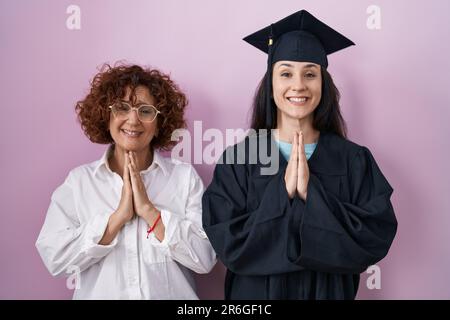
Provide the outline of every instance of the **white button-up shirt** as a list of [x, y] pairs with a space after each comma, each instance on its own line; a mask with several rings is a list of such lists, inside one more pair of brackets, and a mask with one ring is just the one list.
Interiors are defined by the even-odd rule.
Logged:
[[208, 273], [216, 262], [216, 255], [202, 228], [202, 209], [201, 200], [204, 189], [203, 183], [192, 165], [163, 157], [155, 150], [152, 165], [141, 173], [150, 200], [161, 213], [161, 218], [165, 228], [165, 236], [161, 243], [152, 232], [147, 240], [147, 223], [140, 217], [134, 218], [123, 227], [110, 245], [98, 245], [106, 229], [110, 215], [117, 209], [120, 201], [123, 182], [121, 177], [110, 170], [107, 159], [113, 148], [109, 148], [100, 160], [76, 168], [70, 172], [64, 183], [54, 191], [44, 224], [37, 241], [36, 246], [46, 266], [52, 275], [67, 274], [73, 280], [74, 292], [73, 299], [197, 299], [192, 271], [199, 273]]

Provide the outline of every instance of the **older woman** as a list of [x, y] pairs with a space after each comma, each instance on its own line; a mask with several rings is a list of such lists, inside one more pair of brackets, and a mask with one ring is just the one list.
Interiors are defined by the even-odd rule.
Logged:
[[192, 271], [199, 273], [209, 273], [216, 261], [215, 254], [201, 225], [201, 199], [204, 189], [201, 179], [191, 165], [164, 158], [157, 150], [168, 150], [173, 144], [171, 138], [172, 130], [186, 126], [183, 117], [187, 101], [184, 95], [166, 74], [134, 65], [120, 65], [112, 68], [106, 64], [93, 80], [90, 92], [76, 107], [80, 123], [85, 133], [93, 143], [111, 144], [101, 159], [72, 170], [63, 184], [56, 189], [52, 196], [46, 219], [36, 244], [43, 261], [53, 276], [79, 270], [78, 281], [73, 299], [197, 299]]
[[[203, 221], [205, 230], [215, 250], [227, 268], [225, 295], [227, 299], [354, 299], [358, 290], [359, 274], [372, 264], [377, 263], [387, 254], [396, 232], [397, 224], [390, 198], [393, 190], [381, 172], [368, 148], [355, 144], [346, 138], [345, 124], [339, 109], [339, 94], [327, 69], [328, 64], [327, 55], [352, 45], [351, 41], [308, 13], [302, 10], [245, 38], [247, 42], [268, 53], [268, 69], [255, 97], [252, 126], [257, 132], [224, 153], [223, 163], [216, 166], [213, 180], [203, 196]], [[274, 173], [268, 174], [268, 162], [253, 153], [266, 145], [271, 160], [270, 167], [279, 167]], [[236, 157], [240, 150], [246, 151], [244, 160]], [[248, 161], [251, 156], [258, 161]]]

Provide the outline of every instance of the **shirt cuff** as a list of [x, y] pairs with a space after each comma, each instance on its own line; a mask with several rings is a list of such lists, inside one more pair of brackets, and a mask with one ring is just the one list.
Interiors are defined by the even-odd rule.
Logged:
[[106, 230], [109, 220], [111, 214], [102, 213], [94, 216], [88, 223], [86, 227], [84, 238], [83, 252], [88, 256], [96, 258], [100, 258], [106, 256], [116, 245], [118, 241], [116, 236], [112, 242], [108, 245], [102, 245], [98, 244], [102, 238]]

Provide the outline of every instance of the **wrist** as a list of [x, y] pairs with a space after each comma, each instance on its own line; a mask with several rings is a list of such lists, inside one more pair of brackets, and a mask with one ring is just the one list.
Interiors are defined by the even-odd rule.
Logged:
[[[152, 224], [149, 223], [149, 227], [147, 231], [147, 240], [149, 237], [150, 233], [152, 233], [156, 228], [158, 226], [161, 219], [161, 214], [158, 210], [156, 219], [152, 222]], [[157, 235], [158, 240], [162, 241], [161, 240]]]
[[159, 211], [153, 205], [149, 204], [144, 207], [143, 212], [144, 213], [142, 218], [146, 221], [148, 225], [152, 225], [152, 224], [159, 214]]
[[287, 190], [288, 197], [291, 201], [295, 196], [295, 191], [293, 192], [289, 192], [289, 190]]
[[298, 192], [299, 197], [304, 201], [306, 202], [307, 194], [306, 190], [305, 192]]

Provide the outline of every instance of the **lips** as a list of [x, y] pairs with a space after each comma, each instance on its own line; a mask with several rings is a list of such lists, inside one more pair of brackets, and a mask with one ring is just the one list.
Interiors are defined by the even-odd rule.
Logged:
[[287, 98], [289, 101], [296, 102], [306, 102], [308, 98], [309, 97], [289, 97]]
[[124, 134], [128, 137], [134, 138], [138, 137], [143, 133], [140, 131], [135, 131], [131, 130], [121, 129], [121, 132]]
[[287, 97], [287, 100], [291, 103], [295, 105], [302, 105], [306, 104], [306, 103], [309, 99], [309, 97], [302, 96], [298, 96], [296, 97]]

